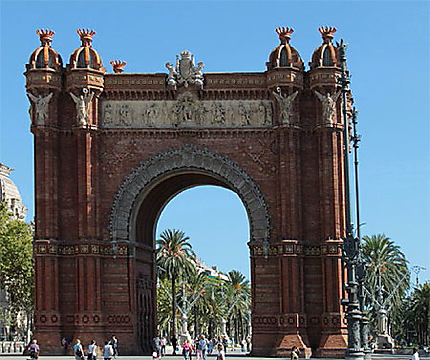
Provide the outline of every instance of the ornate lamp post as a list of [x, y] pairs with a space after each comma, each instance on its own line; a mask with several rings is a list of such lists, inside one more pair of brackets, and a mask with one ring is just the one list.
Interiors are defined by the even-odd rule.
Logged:
[[366, 273], [366, 267], [362, 256], [360, 215], [359, 196], [359, 184], [358, 167], [359, 163], [358, 158], [358, 153], [359, 143], [361, 139], [361, 136], [357, 134], [357, 114], [358, 112], [354, 106], [352, 112], [352, 116], [353, 134], [351, 138], [353, 144], [354, 154], [355, 192], [356, 217], [357, 225], [357, 237], [359, 253], [359, 259], [357, 269], [357, 278], [359, 286], [359, 295], [358, 295], [360, 307], [361, 315], [360, 327], [361, 343], [365, 355], [364, 359], [371, 359], [371, 354], [372, 350], [369, 345], [369, 320], [365, 313], [365, 302], [366, 296], [364, 284]]
[[[346, 314], [348, 334], [348, 347], [346, 353], [346, 359], [353, 359], [364, 360], [365, 355], [362, 344], [362, 313], [359, 298], [360, 293], [359, 278], [364, 278], [364, 269], [362, 265], [360, 250], [360, 238], [354, 237], [351, 215], [349, 161], [349, 142], [350, 138], [347, 109], [347, 96], [349, 80], [346, 68], [346, 45], [342, 40], [338, 45], [341, 68], [341, 76], [338, 81], [341, 86], [342, 100], [342, 111], [344, 123], [343, 133], [344, 143], [345, 198], [346, 206], [346, 237], [343, 244], [342, 255], [347, 268], [347, 275], [348, 279], [346, 287], [348, 294], [348, 299], [343, 300], [343, 304], [347, 306]], [[358, 199], [358, 193], [356, 195]]]

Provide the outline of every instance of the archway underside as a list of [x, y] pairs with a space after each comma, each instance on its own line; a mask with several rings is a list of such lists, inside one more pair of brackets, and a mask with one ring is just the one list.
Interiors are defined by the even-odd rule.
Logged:
[[136, 243], [135, 266], [134, 270], [136, 287], [136, 309], [137, 341], [143, 352], [149, 354], [152, 349], [152, 340], [155, 335], [157, 326], [156, 301], [157, 292], [156, 283], [157, 285], [154, 253], [155, 245], [155, 230], [158, 219], [162, 211], [169, 201], [180, 192], [193, 187], [203, 185], [213, 185], [223, 187], [232, 190], [225, 182], [211, 175], [191, 170], [183, 170], [166, 173], [162, 179], [157, 179], [146, 189], [142, 190], [135, 203], [136, 215], [132, 215], [130, 234]]

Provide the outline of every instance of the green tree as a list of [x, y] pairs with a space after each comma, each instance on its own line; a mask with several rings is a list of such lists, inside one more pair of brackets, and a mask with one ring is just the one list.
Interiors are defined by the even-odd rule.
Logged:
[[20, 312], [26, 312], [28, 320], [33, 309], [34, 275], [32, 237], [32, 226], [22, 221], [14, 219], [8, 211], [5, 203], [1, 201], [0, 206], [0, 287], [6, 291], [8, 295], [8, 308], [5, 309], [9, 316], [13, 321]]
[[225, 285], [226, 289], [228, 324], [229, 333], [234, 335], [237, 341], [240, 341], [247, 333], [247, 328], [250, 318], [250, 298], [251, 298], [249, 281], [245, 278], [246, 277], [237, 270], [233, 270], [228, 273], [228, 280]]
[[[402, 316], [402, 329], [405, 331], [404, 335], [407, 339], [410, 334], [416, 334], [415, 340], [421, 345], [429, 345], [430, 341], [429, 337], [430, 335], [430, 283], [426, 283], [417, 287], [416, 287], [410, 297], [405, 301]], [[413, 339], [409, 339], [410, 342]]]
[[167, 229], [160, 234], [160, 238], [156, 242], [157, 246], [156, 255], [156, 265], [162, 269], [159, 273], [160, 279], [169, 278], [171, 285], [171, 295], [172, 323], [171, 336], [176, 338], [176, 312], [176, 287], [178, 279], [182, 278], [194, 270], [194, 264], [192, 259], [195, 255], [189, 242], [189, 237], [182, 231], [174, 229]]
[[[410, 274], [408, 268], [408, 262], [399, 247], [384, 234], [377, 234], [379, 235], [363, 236], [363, 255], [367, 268], [367, 273], [365, 281], [365, 285], [367, 292], [371, 295], [367, 298], [368, 304], [372, 310], [370, 312], [370, 318], [373, 324], [375, 324], [376, 314], [375, 298], [380, 302], [388, 301], [385, 305], [386, 309], [391, 309], [391, 313], [399, 310], [402, 304], [402, 300], [406, 297], [406, 293], [409, 287]], [[378, 299], [379, 283], [379, 276], [382, 286], [382, 298]]]

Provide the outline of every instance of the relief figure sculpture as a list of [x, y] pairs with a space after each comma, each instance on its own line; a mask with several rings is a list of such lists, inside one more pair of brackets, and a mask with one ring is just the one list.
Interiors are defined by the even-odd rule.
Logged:
[[240, 126], [249, 126], [250, 124], [250, 119], [249, 108], [241, 101], [240, 100], [238, 108], [240, 119]]
[[335, 122], [336, 106], [337, 101], [341, 92], [342, 91], [338, 91], [336, 94], [332, 95], [328, 92], [326, 96], [322, 94], [316, 90], [314, 92], [322, 104], [323, 116], [323, 120], [327, 123], [332, 124]]
[[75, 102], [77, 115], [78, 124], [81, 125], [86, 125], [88, 120], [89, 112], [89, 103], [92, 101], [94, 94], [87, 89], [85, 87], [83, 90], [83, 95], [77, 96], [70, 92], [70, 94], [74, 102]]
[[32, 106], [30, 104], [30, 111], [29, 109], [31, 120], [33, 121], [38, 125], [44, 125], [46, 120], [48, 116], [48, 105], [53, 95], [53, 93], [52, 92], [46, 96], [42, 96], [42, 95], [35, 96], [29, 92], [27, 92], [27, 94], [31, 101], [32, 101], [34, 105], [35, 111], [32, 110]]
[[293, 102], [296, 97], [298, 93], [298, 90], [293, 93], [287, 96], [286, 95], [282, 95], [281, 92], [280, 88], [278, 86], [277, 91], [278, 92], [273, 92], [274, 95], [278, 102], [280, 108], [281, 114], [281, 122], [284, 124], [290, 124], [290, 119], [292, 106]]

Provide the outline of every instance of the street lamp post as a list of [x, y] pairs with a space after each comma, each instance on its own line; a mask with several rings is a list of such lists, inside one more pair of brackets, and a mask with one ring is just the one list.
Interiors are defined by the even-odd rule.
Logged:
[[353, 233], [353, 226], [351, 216], [349, 161], [349, 143], [350, 139], [347, 108], [347, 97], [349, 78], [346, 69], [346, 45], [342, 40], [338, 45], [341, 68], [341, 76], [338, 81], [341, 86], [342, 100], [342, 113], [344, 122], [343, 132], [344, 146], [343, 150], [344, 154], [345, 209], [346, 219], [346, 236], [343, 243], [342, 256], [347, 268], [347, 275], [348, 279], [346, 287], [348, 298], [342, 302], [347, 306], [346, 313], [348, 336], [348, 347], [346, 351], [346, 359], [364, 360], [365, 355], [363, 350], [362, 341], [362, 313], [360, 308], [359, 293], [359, 286], [357, 270], [362, 269], [360, 265], [362, 262], [360, 254], [360, 239], [355, 237]]
[[366, 297], [364, 284], [366, 275], [366, 267], [362, 256], [361, 235], [360, 210], [359, 191], [359, 169], [358, 167], [359, 163], [358, 156], [359, 142], [361, 141], [361, 137], [357, 132], [357, 123], [358, 125], [357, 116], [358, 112], [354, 106], [352, 112], [352, 118], [353, 132], [351, 139], [353, 144], [354, 154], [355, 201], [356, 209], [357, 235], [359, 254], [359, 260], [357, 270], [357, 274], [359, 293], [358, 297], [360, 306], [361, 316], [360, 327], [361, 343], [364, 353], [364, 357], [366, 360], [371, 359], [371, 354], [372, 350], [369, 345], [369, 320], [365, 312], [365, 301]]

